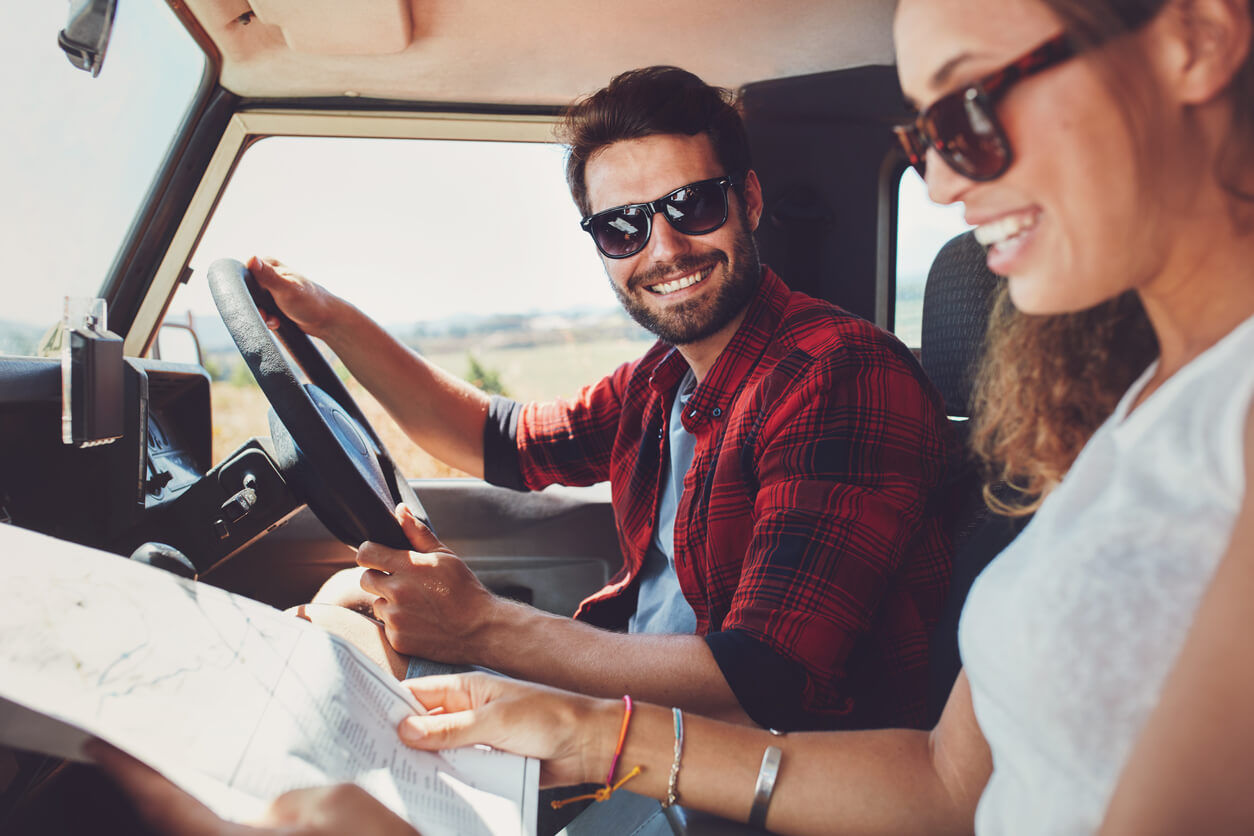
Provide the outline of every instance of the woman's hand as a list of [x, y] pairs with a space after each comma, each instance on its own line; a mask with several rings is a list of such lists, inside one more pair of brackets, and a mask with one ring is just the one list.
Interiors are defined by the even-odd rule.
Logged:
[[403, 683], [430, 713], [406, 718], [397, 729], [402, 741], [415, 749], [434, 750], [481, 744], [542, 760], [541, 786], [554, 786], [603, 781], [610, 765], [622, 719], [622, 701], [591, 698], [539, 685], [480, 673], [461, 675], [424, 677]]

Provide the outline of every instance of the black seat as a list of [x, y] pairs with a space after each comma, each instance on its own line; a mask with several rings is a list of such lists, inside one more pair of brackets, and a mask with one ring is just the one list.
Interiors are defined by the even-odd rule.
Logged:
[[969, 231], [947, 242], [935, 258], [925, 285], [921, 342], [921, 365], [942, 395], [951, 423], [962, 443], [963, 461], [952, 478], [957, 507], [955, 512], [953, 577], [943, 612], [932, 636], [930, 651], [929, 714], [933, 725], [938, 718], [961, 666], [957, 641], [957, 626], [963, 604], [974, 578], [1017, 534], [1026, 523], [1026, 518], [1010, 518], [990, 513], [981, 496], [981, 474], [967, 447], [967, 421], [971, 413], [972, 380], [981, 353], [988, 319], [1001, 279], [987, 269], [984, 250]]

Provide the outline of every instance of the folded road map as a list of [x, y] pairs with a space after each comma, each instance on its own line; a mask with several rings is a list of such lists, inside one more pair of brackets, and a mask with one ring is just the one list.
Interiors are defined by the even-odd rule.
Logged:
[[535, 834], [539, 762], [479, 747], [431, 754], [409, 749], [396, 736], [398, 722], [420, 708], [409, 692], [349, 643], [304, 621], [258, 602], [109, 554], [0, 523], [0, 743], [79, 760], [83, 741], [96, 736], [148, 763], [226, 819], [254, 818], [274, 797], [290, 789], [350, 781], [360, 785], [426, 834]]

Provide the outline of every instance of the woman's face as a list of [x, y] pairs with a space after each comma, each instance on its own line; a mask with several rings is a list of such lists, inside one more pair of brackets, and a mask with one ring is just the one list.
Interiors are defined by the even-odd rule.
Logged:
[[[1129, 123], [1097, 61], [1104, 49], [1077, 56], [1016, 83], [994, 108], [1015, 157], [1008, 170], [994, 181], [976, 182], [958, 175], [932, 151], [928, 152], [926, 180], [932, 199], [941, 203], [963, 202], [966, 218], [988, 250], [988, 266], [1008, 278], [1012, 301], [1023, 312], [1042, 314], [1083, 310], [1137, 285], [1162, 260], [1161, 246], [1149, 228], [1153, 213], [1143, 211]], [[1038, 0], [900, 0], [895, 22], [896, 53], [903, 90], [916, 107], [925, 108], [941, 95], [966, 86], [1002, 68], [1063, 30], [1060, 21]], [[1129, 91], [1148, 100], [1154, 99], [1146, 79], [1129, 78]]]

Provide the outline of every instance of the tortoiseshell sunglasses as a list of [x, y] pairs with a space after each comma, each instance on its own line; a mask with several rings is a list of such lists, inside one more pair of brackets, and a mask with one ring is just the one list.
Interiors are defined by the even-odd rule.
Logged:
[[935, 149], [943, 160], [959, 175], [975, 181], [989, 181], [1001, 176], [1009, 167], [1013, 159], [1013, 152], [996, 114], [995, 105], [1016, 83], [1074, 57], [1078, 51], [1065, 32], [1047, 41], [1001, 69], [971, 84], [941, 97], [927, 107], [910, 123], [895, 127], [894, 131], [910, 162], [924, 176], [928, 149]]

